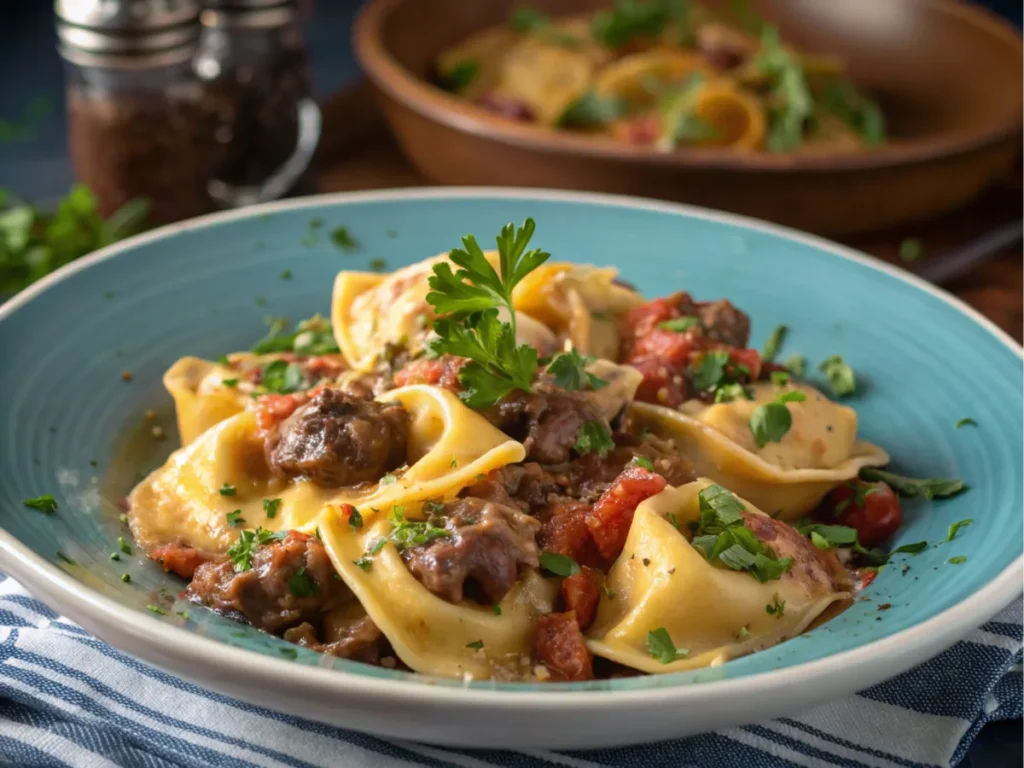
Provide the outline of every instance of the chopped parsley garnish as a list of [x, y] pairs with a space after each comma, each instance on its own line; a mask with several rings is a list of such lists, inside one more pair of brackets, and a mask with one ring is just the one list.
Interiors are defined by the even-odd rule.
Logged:
[[301, 566], [288, 580], [288, 585], [290, 593], [298, 598], [306, 598], [316, 595], [318, 591], [318, 585], [306, 575], [305, 566]]
[[629, 464], [629, 466], [642, 468], [654, 472], [654, 467], [651, 461], [644, 456], [634, 455]]
[[153, 604], [149, 604], [145, 606], [149, 611], [157, 615], [166, 615], [166, 611], [162, 608]]
[[241, 509], [237, 509], [226, 514], [227, 524], [231, 527], [235, 527], [240, 524], [244, 524], [246, 521], [241, 516]]
[[278, 653], [284, 657], [293, 660], [297, 659], [298, 653], [297, 649], [293, 647], [278, 647]]
[[176, 614], [177, 615], [184, 620], [188, 621], [191, 617], [189, 612], [185, 610], [177, 611]]
[[109, 559], [112, 561], [120, 561], [121, 558], [119, 553], [115, 552], [110, 554]]
[[908, 237], [901, 241], [899, 245], [898, 254], [900, 260], [905, 263], [909, 263], [919, 260], [924, 254], [923, 244], [920, 238], [912, 237]]
[[387, 538], [400, 550], [425, 544], [437, 538], [449, 538], [453, 535], [449, 530], [435, 526], [426, 521], [410, 521], [405, 518], [403, 505], [394, 505], [389, 518], [392, 524], [392, 529]]
[[348, 516], [348, 523], [352, 530], [357, 530], [363, 527], [364, 522], [360, 512], [354, 507], [352, 507]]
[[234, 388], [238, 386], [239, 382], [239, 378], [229, 378], [221, 380], [221, 384], [226, 387], [230, 388]]
[[477, 640], [466, 644], [466, 648], [478, 650], [483, 648], [484, 644], [482, 640]]
[[[507, 224], [496, 239], [499, 256], [500, 275], [490, 264], [472, 234], [463, 238], [464, 248], [451, 250], [450, 259], [460, 269], [453, 273], [450, 264], [444, 261], [435, 265], [429, 281], [430, 291], [425, 298], [439, 314], [447, 316], [434, 321], [434, 329], [438, 337], [430, 342], [430, 349], [436, 356], [447, 353], [469, 358], [469, 362], [459, 371], [459, 381], [463, 388], [459, 396], [473, 409], [487, 408], [515, 389], [528, 391], [538, 364], [537, 350], [527, 345], [518, 345], [516, 339], [516, 318], [512, 295], [515, 286], [532, 271], [549, 258], [549, 254], [539, 249], [525, 250], [535, 229], [533, 219], [527, 219], [519, 229]], [[504, 323], [498, 319], [499, 308], [509, 311], [510, 323]]]
[[566, 577], [580, 573], [580, 567], [576, 561], [565, 555], [557, 553], [544, 552], [539, 555], [539, 560], [541, 568], [557, 576]]
[[820, 549], [827, 549], [846, 546], [856, 546], [858, 541], [857, 529], [848, 526], [821, 524], [817, 523], [802, 523], [797, 526], [798, 531], [804, 535], [808, 535], [816, 547]]
[[856, 379], [852, 368], [838, 355], [833, 355], [820, 363], [817, 369], [824, 373], [835, 396], [842, 397], [854, 394], [856, 387]]
[[917, 554], [925, 550], [928, 546], [927, 541], [922, 541], [900, 546], [893, 550], [891, 554]]
[[364, 572], [368, 572], [372, 566], [372, 560], [369, 556], [364, 556], [352, 562]]
[[955, 522], [950, 525], [948, 531], [946, 541], [949, 542], [953, 541], [960, 529], [972, 525], [974, 521], [970, 518]]
[[586, 371], [586, 365], [593, 362], [594, 358], [582, 355], [574, 348], [569, 351], [556, 355], [548, 366], [547, 371], [553, 378], [554, 384], [566, 390], [597, 390], [607, 385], [606, 381]]
[[795, 354], [786, 359], [784, 365], [795, 377], [802, 377], [805, 375], [807, 362], [805, 357], [803, 355]]
[[37, 497], [24, 500], [23, 505], [28, 508], [40, 511], [49, 514], [55, 513], [58, 509], [58, 504], [52, 495], [47, 494]]
[[384, 486], [392, 485], [397, 482], [397, 478], [393, 473], [388, 473], [381, 477], [379, 481], [379, 485]]
[[279, 275], [280, 279], [285, 280], [291, 280], [293, 277], [293, 272], [289, 269], [285, 269]]
[[119, 522], [124, 525], [128, 525], [128, 518], [126, 514], [120, 514], [119, 517]]
[[772, 549], [755, 537], [753, 533], [745, 527], [742, 513], [744, 509], [738, 498], [725, 488], [713, 484], [699, 491], [700, 520], [694, 531], [692, 543], [710, 563], [717, 561], [731, 569], [747, 571], [761, 583], [780, 578], [792, 565], [792, 558], [778, 558]]
[[646, 649], [651, 656], [664, 665], [687, 657], [689, 653], [688, 649], [676, 647], [665, 627], [660, 627], [648, 632], [646, 640]]
[[761, 357], [764, 361], [771, 362], [775, 359], [788, 331], [788, 327], [784, 325], [778, 325], [773, 330], [766, 341], [764, 347]]
[[289, 334], [284, 332], [288, 329], [289, 323], [285, 318], [266, 318], [269, 328], [267, 335], [250, 349], [255, 354], [267, 354], [281, 352], [294, 352], [300, 355], [321, 355], [337, 353], [339, 349], [334, 339], [331, 325], [325, 318], [316, 315], [298, 323], [294, 332]]
[[275, 360], [266, 364], [262, 369], [261, 386], [266, 392], [277, 394], [289, 394], [303, 389], [306, 384], [301, 365], [294, 363], [290, 363], [284, 360]]
[[241, 530], [238, 539], [228, 548], [227, 553], [236, 572], [243, 572], [251, 569], [253, 556], [260, 546], [275, 541], [281, 541], [288, 533], [284, 531], [276, 532], [268, 531], [261, 527], [254, 530]]
[[702, 356], [699, 367], [693, 372], [692, 377], [693, 384], [696, 389], [704, 391], [710, 391], [719, 385], [722, 381], [726, 371], [726, 367], [729, 362], [729, 355], [727, 351], [721, 350], [712, 350]]
[[132, 554], [132, 548], [123, 537], [118, 537], [117, 541], [120, 551], [125, 554], [130, 555]]
[[957, 565], [966, 562], [968, 558], [965, 556], [955, 556], [948, 559], [947, 563]]
[[445, 90], [457, 93], [461, 93], [469, 86], [479, 73], [480, 69], [479, 62], [472, 60], [466, 60], [457, 63], [442, 76], [442, 84]]
[[967, 487], [962, 480], [947, 478], [913, 478], [874, 468], [863, 468], [860, 473], [860, 477], [865, 480], [886, 482], [898, 495], [907, 498], [922, 498], [927, 500], [951, 497], [967, 489]]
[[360, 247], [360, 243], [353, 237], [345, 226], [340, 226], [331, 231], [331, 240], [334, 245], [341, 250], [348, 252], [357, 251]]
[[750, 390], [746, 387], [737, 383], [726, 383], [718, 386], [715, 390], [714, 403], [727, 403], [739, 399], [753, 399]]
[[615, 446], [608, 429], [604, 424], [598, 421], [588, 421], [581, 427], [574, 445], [574, 449], [579, 455], [595, 452], [600, 456], [605, 456]]
[[758, 448], [763, 448], [768, 442], [780, 442], [789, 431], [792, 425], [792, 417], [786, 404], [792, 402], [801, 402], [807, 399], [803, 392], [793, 390], [779, 393], [772, 402], [760, 404], [754, 411], [750, 418], [749, 425]]
[[130, 574], [126, 573], [125, 573], [120, 576], [120, 580], [124, 583], [130, 583], [131, 579]]
[[855, 507], [859, 508], [863, 508], [868, 496], [877, 494], [882, 492], [882, 488], [865, 483], [854, 482], [852, 481], [845, 485], [853, 490], [853, 495], [843, 499], [835, 506], [834, 513], [837, 515], [842, 514], [851, 504]]
[[263, 499], [262, 501], [263, 509], [268, 519], [272, 519], [276, 517], [282, 502], [281, 498], [276, 498], [274, 499]]
[[956, 423], [954, 428], [958, 429], [965, 426], [978, 426], [977, 422], [973, 418], [968, 417], [960, 419]]
[[502, 615], [502, 610], [500, 605], [495, 604], [492, 608], [492, 612], [495, 616], [499, 616]]
[[785, 371], [772, 371], [770, 374], [770, 379], [773, 384], [777, 386], [786, 386], [789, 382], [790, 374]]
[[237, 489], [225, 481], [222, 486], [219, 490], [219, 494], [223, 496], [235, 496], [237, 493]]
[[786, 600], [782, 600], [776, 592], [773, 596], [773, 602], [765, 606], [766, 611], [769, 615], [773, 615], [778, 619], [784, 617]]
[[777, 27], [766, 25], [762, 29], [760, 50], [751, 63], [753, 69], [766, 77], [770, 87], [768, 118], [769, 128], [766, 143], [768, 149], [777, 152], [787, 152], [797, 149], [803, 141], [805, 124], [812, 115], [814, 107], [805, 71], [798, 58], [783, 45]]
[[658, 323], [656, 327], [660, 329], [682, 333], [700, 325], [700, 321], [697, 317], [687, 316], [672, 319]]
[[368, 268], [372, 271], [378, 273], [386, 272], [388, 268], [388, 262], [382, 258], [374, 258], [369, 261]]

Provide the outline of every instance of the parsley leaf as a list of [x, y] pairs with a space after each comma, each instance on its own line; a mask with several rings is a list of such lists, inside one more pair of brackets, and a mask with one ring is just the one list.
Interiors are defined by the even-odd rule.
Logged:
[[331, 231], [331, 240], [334, 245], [341, 250], [349, 252], [359, 250], [361, 244], [353, 237], [345, 226], [340, 226]]
[[222, 486], [219, 490], [219, 494], [223, 496], [235, 496], [237, 493], [237, 489], [229, 484], [228, 482], [224, 482]]
[[947, 563], [957, 565], [966, 562], [968, 558], [965, 556], [956, 556], [948, 559]]
[[573, 449], [580, 454], [595, 452], [604, 457], [615, 446], [608, 429], [604, 424], [598, 421], [589, 421], [582, 426], [579, 432]]
[[788, 332], [788, 327], [784, 325], [778, 325], [773, 330], [766, 341], [764, 347], [761, 357], [765, 361], [770, 362], [774, 360]]
[[777, 593], [773, 595], [773, 603], [766, 605], [766, 613], [773, 615], [778, 619], [783, 617], [785, 612], [785, 607], [786, 601], [780, 598], [780, 597]]
[[467, 648], [477, 650], [481, 649], [485, 646], [482, 640], [477, 640], [468, 643], [464, 646]]
[[557, 576], [566, 577], [580, 573], [580, 567], [576, 561], [565, 555], [557, 553], [547, 552], [542, 552], [539, 556], [539, 560], [541, 568]]
[[725, 374], [726, 367], [729, 362], [729, 353], [724, 350], [713, 350], [707, 352], [702, 356], [699, 367], [693, 372], [692, 379], [694, 387], [699, 390], [710, 391], [720, 384]]
[[973, 418], [968, 417], [960, 419], [956, 423], [954, 428], [958, 429], [965, 426], [978, 426], [977, 422]]
[[[425, 544], [437, 538], [449, 538], [453, 535], [449, 530], [437, 527], [425, 521], [408, 521], [404, 515], [404, 507], [400, 505], [394, 505], [388, 519], [392, 522], [392, 529], [387, 538], [400, 550]], [[380, 541], [375, 549], [370, 554], [375, 554], [384, 545]]]
[[305, 566], [301, 566], [288, 580], [288, 587], [291, 594], [298, 598], [306, 598], [316, 595], [319, 589], [317, 585], [305, 572]]
[[913, 478], [874, 468], [863, 468], [860, 473], [860, 477], [865, 480], [884, 482], [901, 496], [907, 498], [939, 499], [953, 496], [967, 489], [967, 487], [962, 480], [947, 478]]
[[361, 514], [355, 507], [351, 507], [348, 518], [348, 523], [353, 531], [363, 528], [364, 522]]
[[547, 371], [553, 378], [554, 383], [563, 389], [570, 390], [597, 390], [607, 385], [606, 381], [586, 371], [585, 367], [595, 359], [581, 354], [574, 348], [569, 351], [556, 355], [548, 366]]
[[758, 448], [762, 448], [769, 442], [780, 442], [790, 429], [792, 425], [792, 417], [786, 404], [792, 402], [801, 402], [807, 399], [804, 393], [794, 390], [777, 394], [772, 402], [760, 404], [754, 411], [750, 418], [749, 425]]
[[660, 329], [683, 333], [700, 325], [700, 320], [696, 317], [688, 316], [671, 319], [658, 323], [656, 327]]
[[303, 389], [307, 385], [302, 368], [298, 363], [290, 363], [284, 360], [274, 360], [264, 366], [262, 370], [261, 385], [267, 392], [278, 394], [289, 394]]
[[725, 383], [718, 386], [715, 390], [714, 403], [726, 403], [738, 399], [744, 399], [751, 400], [752, 396], [748, 388], [738, 383]]
[[663, 664], [667, 664], [679, 659], [686, 658], [690, 652], [686, 649], [676, 647], [665, 627], [661, 627], [648, 632], [646, 640], [646, 649], [651, 656]]
[[856, 388], [856, 379], [852, 368], [838, 355], [833, 355], [820, 363], [818, 369], [826, 375], [833, 393], [838, 397], [852, 395]]
[[48, 494], [37, 497], [24, 500], [23, 505], [28, 508], [37, 510], [49, 514], [55, 513], [58, 509], [58, 504], [52, 495]]
[[267, 518], [271, 519], [275, 518], [282, 502], [282, 500], [278, 498], [274, 499], [263, 499], [262, 502], [263, 508]]
[[654, 472], [654, 467], [651, 461], [646, 457], [635, 454], [629, 463], [629, 466], [642, 468]]
[[451, 92], [459, 93], [465, 90], [472, 82], [476, 78], [480, 71], [480, 66], [479, 62], [472, 60], [466, 60], [457, 63], [444, 73], [441, 78], [444, 89]]
[[281, 540], [287, 536], [287, 531], [272, 532], [261, 527], [254, 530], [247, 529], [240, 532], [238, 539], [226, 550], [236, 572], [242, 572], [251, 569], [253, 556], [260, 546], [273, 542]]
[[237, 509], [226, 514], [226, 519], [229, 526], [234, 527], [240, 524], [244, 524], [246, 521], [241, 516], [241, 509]]
[[795, 354], [788, 358], [784, 363], [785, 366], [794, 376], [801, 377], [805, 376], [807, 362], [805, 357], [803, 355]]
[[953, 541], [960, 529], [964, 527], [972, 525], [974, 521], [970, 518], [952, 523], [949, 527], [946, 541], [949, 542]]

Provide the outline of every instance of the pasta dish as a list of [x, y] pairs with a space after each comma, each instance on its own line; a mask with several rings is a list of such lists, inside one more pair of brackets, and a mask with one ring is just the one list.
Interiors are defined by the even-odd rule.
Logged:
[[[880, 470], [890, 460], [883, 449], [857, 438], [857, 411], [837, 401], [854, 393], [857, 376], [838, 355], [809, 372], [799, 358], [776, 363], [781, 327], [761, 352], [749, 346], [749, 318], [727, 300], [699, 301], [682, 291], [648, 301], [611, 269], [556, 261], [530, 243], [535, 226], [504, 226], [490, 252], [469, 235], [455, 250], [388, 273], [342, 271], [333, 286], [331, 317], [306, 319], [292, 330], [278, 320], [252, 350], [209, 361], [187, 356], [168, 369], [164, 381], [175, 402], [182, 446], [134, 488], [128, 499], [131, 533], [152, 559], [189, 582], [186, 593], [193, 602], [315, 651], [371, 664], [466, 679], [575, 681], [712, 666], [792, 638], [846, 605], [892, 554], [881, 549], [902, 524], [898, 494], [935, 498], [962, 490], [958, 481], [911, 479]], [[810, 382], [820, 372], [829, 395]]]
[[602, 136], [620, 143], [671, 151], [679, 147], [729, 148], [741, 151], [800, 152], [863, 151], [885, 140], [885, 120], [877, 104], [851, 82], [839, 58], [802, 52], [783, 42], [776, 27], [756, 17], [744, 3], [734, 2], [730, 12], [714, 10], [689, 0], [619, 0], [610, 10], [553, 19], [529, 7], [518, 7], [506, 24], [479, 32], [441, 53], [436, 63], [436, 75], [442, 87], [485, 109], [510, 119]]

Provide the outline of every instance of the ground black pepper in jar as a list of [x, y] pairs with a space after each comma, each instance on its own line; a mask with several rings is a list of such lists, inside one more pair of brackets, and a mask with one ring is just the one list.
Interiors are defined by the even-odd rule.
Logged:
[[194, 68], [205, 85], [203, 103], [212, 127], [210, 192], [221, 205], [235, 206], [275, 199], [292, 190], [304, 180], [320, 135], [320, 112], [311, 94], [310, 68], [296, 3], [277, 0], [210, 0], [201, 16], [202, 32]]
[[102, 215], [109, 215], [129, 200], [142, 197], [150, 201], [150, 221], [155, 224], [172, 222], [214, 210], [215, 206], [209, 194], [208, 119], [202, 107], [202, 87], [192, 67], [199, 37], [198, 0], [57, 0], [59, 50], [66, 63], [69, 146], [76, 177], [94, 191]]

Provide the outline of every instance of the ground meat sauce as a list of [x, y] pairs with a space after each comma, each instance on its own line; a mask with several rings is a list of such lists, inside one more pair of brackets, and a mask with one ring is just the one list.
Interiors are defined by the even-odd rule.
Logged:
[[457, 603], [466, 598], [482, 604], [497, 604], [513, 587], [524, 568], [539, 566], [535, 537], [540, 525], [536, 520], [513, 507], [478, 498], [469, 497], [445, 504], [432, 523], [442, 523], [451, 536], [436, 538], [426, 544], [403, 549], [402, 556], [411, 573], [430, 591], [449, 602]]
[[[281, 541], [261, 546], [253, 553], [250, 568], [239, 573], [231, 560], [225, 557], [202, 564], [197, 568], [186, 593], [194, 601], [232, 618], [241, 619], [264, 631], [279, 634], [304, 622], [319, 625], [325, 612], [342, 605], [352, 599], [351, 591], [336, 576], [333, 566], [321, 542], [315, 538], [292, 530]], [[304, 589], [296, 589], [296, 578], [303, 580]]]
[[409, 416], [402, 406], [396, 403], [383, 404], [354, 397], [335, 389], [324, 389], [308, 403], [297, 408], [268, 439], [266, 452], [269, 464], [276, 473], [288, 478], [303, 477], [323, 487], [330, 488], [353, 486], [377, 480], [405, 463], [409, 423]]

